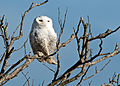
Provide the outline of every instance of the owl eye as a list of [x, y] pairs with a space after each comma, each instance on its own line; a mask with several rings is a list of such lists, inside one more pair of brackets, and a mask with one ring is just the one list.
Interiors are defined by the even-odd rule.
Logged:
[[41, 22], [43, 22], [43, 20], [38, 20]]

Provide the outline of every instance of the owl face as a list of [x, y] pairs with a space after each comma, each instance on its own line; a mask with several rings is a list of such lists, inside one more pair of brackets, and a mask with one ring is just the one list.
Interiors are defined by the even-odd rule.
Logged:
[[40, 16], [36, 18], [35, 17], [35, 22], [41, 27], [52, 27], [52, 19], [46, 16]]

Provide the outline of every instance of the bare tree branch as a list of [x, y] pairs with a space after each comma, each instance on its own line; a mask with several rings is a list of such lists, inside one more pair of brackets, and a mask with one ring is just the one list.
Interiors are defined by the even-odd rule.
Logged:
[[119, 30], [120, 29], [120, 25], [119, 27], [112, 31], [109, 29], [105, 32], [96, 36], [89, 39], [89, 41], [96, 40], [97, 39], [104, 38]]
[[27, 72], [25, 75], [22, 71], [22, 73], [26, 80], [24, 84], [22, 85], [25, 86], [25, 85], [28, 81], [28, 86], [30, 86], [29, 80], [30, 78], [29, 76], [28, 79], [26, 75], [30, 72]]
[[115, 86], [120, 86], [119, 82], [120, 80], [119, 78], [120, 74], [117, 74], [115, 72], [111, 80], [109, 78], [109, 82], [110, 83], [106, 84], [105, 83], [100, 86], [112, 86], [110, 85]]
[[[28, 65], [35, 59], [27, 59], [23, 64], [17, 67], [14, 71], [9, 74], [6, 74], [10, 71], [8, 70], [5, 74], [4, 73], [0, 79], [0, 83], [2, 83], [4, 81], [8, 81], [15, 77], [16, 75], [27, 67], [28, 67]], [[31, 57], [33, 57], [37, 56], [35, 55], [33, 56]], [[16, 62], [16, 64], [17, 64], [17, 63]], [[15, 66], [16, 66], [16, 65], [15, 64]], [[11, 69], [10, 68], [10, 70], [11, 70]]]
[[[48, 2], [48, 0], [45, 1], [39, 4], [35, 3], [34, 5], [34, 1], [29, 8], [27, 8], [29, 9], [25, 11], [22, 17], [20, 24], [19, 23], [16, 29], [11, 36], [11, 39], [9, 39], [7, 32], [8, 27], [8, 23], [6, 22], [5, 26], [3, 21], [4, 19], [4, 15], [0, 21], [0, 27], [1, 35], [4, 41], [5, 47], [6, 49], [3, 55], [0, 60], [0, 62], [1, 64], [3, 60], [3, 62], [3, 63], [0, 74], [0, 83], [2, 83], [1, 85], [5, 84], [5, 83], [15, 77], [19, 72], [23, 70], [27, 67], [28, 67], [28, 65], [35, 59], [28, 59], [30, 56], [30, 52], [28, 55], [26, 52], [26, 42], [24, 43], [25, 55], [25, 56], [14, 64], [7, 70], [6, 69], [8, 61], [8, 60], [13, 52], [14, 51], [14, 47], [12, 47], [15, 41], [16, 40], [17, 40], [23, 36], [23, 30], [22, 32], [24, 19], [27, 13], [35, 7], [38, 6], [40, 6]], [[19, 27], [20, 29], [19, 34], [18, 36], [14, 36], [16, 32], [18, 29]], [[26, 59], [26, 60], [22, 65], [19, 64], [21, 63]], [[31, 57], [35, 58], [33, 57], [38, 57], [37, 55], [35, 55]], [[4, 62], [3, 59], [3, 57], [4, 58]], [[17, 65], [21, 65], [20, 66], [19, 66]]]
[[7, 51], [4, 61], [0, 74], [0, 75], [5, 72], [7, 66], [8, 60], [10, 57], [10, 56], [14, 49], [14, 48], [13, 46], [9, 53], [7, 52], [9, 51]]
[[6, 55], [6, 50], [0, 60], [0, 65], [1, 63], [3, 60], [3, 59]]
[[76, 85], [79, 86], [80, 85], [83, 79], [87, 73], [90, 67], [89, 65], [87, 69], [80, 80], [80, 82]]
[[110, 60], [99, 70], [100, 71], [96, 70], [96, 73], [82, 80], [86, 80], [94, 76], [100, 72], [109, 64], [111, 60]]
[[66, 11], [65, 15], [64, 16], [64, 20], [63, 25], [61, 20], [60, 17], [60, 9], [58, 7], [58, 21], [61, 29], [60, 32], [57, 42], [57, 51], [59, 51], [60, 40], [63, 33], [64, 27], [66, 22], [67, 10]]
[[12, 52], [18, 51], [23, 48], [26, 44], [28, 40], [28, 38], [21, 47], [17, 49], [13, 49], [15, 50]]
[[55, 71], [49, 67], [47, 65], [43, 64], [44, 66], [48, 68], [48, 69], [54, 73], [55, 73]]
[[57, 70], [55, 74], [54, 75], [54, 79], [51, 81], [55, 81], [60, 70], [60, 65], [59, 54], [57, 54], [57, 64], [58, 62], [57, 66]]
[[[112, 33], [117, 31], [120, 27], [119, 27], [113, 31], [107, 30], [106, 32], [94, 37], [90, 36], [92, 37], [90, 39], [89, 36], [91, 32], [90, 30], [88, 34], [87, 32], [87, 28], [88, 24], [87, 22], [86, 24], [81, 16], [81, 20], [79, 22], [77, 29], [77, 30], [76, 32], [74, 28], [73, 27], [75, 36], [77, 42], [78, 52], [80, 56], [80, 60], [76, 62], [73, 66], [68, 69], [59, 77], [55, 80], [53, 81], [49, 84], [48, 85], [48, 86], [52, 86], [58, 84], [60, 82], [62, 82], [58, 85], [64, 85], [73, 81], [77, 79], [81, 76], [84, 75], [86, 67], [89, 66], [94, 65], [92, 64], [97, 64], [97, 63], [102, 61], [108, 58], [116, 55], [120, 53], [118, 46], [118, 43], [117, 43], [114, 51], [112, 52], [105, 53], [101, 53], [103, 49], [102, 46], [103, 42], [102, 38], [108, 37], [107, 36], [112, 34]], [[101, 43], [100, 41], [99, 48], [100, 48], [97, 54], [89, 59], [88, 60], [89, 54], [89, 43], [93, 40], [97, 40], [95, 39], [100, 39]], [[80, 73], [73, 77], [74, 78], [68, 79], [67, 79], [72, 73], [76, 68], [77, 68], [80, 67], [82, 68]], [[77, 35], [78, 35], [80, 23], [82, 23], [84, 28], [84, 32], [83, 37], [82, 35], [79, 39]], [[83, 40], [82, 46], [82, 50], [80, 52], [80, 40]], [[94, 59], [100, 56], [104, 56], [100, 58], [96, 60]]]
[[[78, 78], [80, 78], [80, 76], [82, 76], [85, 73], [86, 67], [84, 64], [81, 70], [80, 73], [77, 74], [77, 75], [75, 75], [75, 76], [69, 79], [67, 79], [68, 77], [65, 78], [65, 80], [62, 83], [59, 84], [59, 86], [68, 84], [68, 83], [72, 82], [78, 79]], [[70, 75], [72, 72], [70, 72]], [[67, 80], [66, 79], [67, 79]], [[66, 81], [65, 81], [66, 80]]]
[[[57, 54], [57, 63], [57, 70], [55, 71], [52, 69], [45, 65], [47, 68], [53, 72], [54, 72], [53, 79], [48, 85], [49, 86], [53, 86], [55, 85], [62, 86], [72, 82], [78, 79], [80, 79], [80, 80], [77, 84], [77, 86], [79, 86], [82, 82], [82, 81], [90, 78], [98, 73], [104, 69], [109, 62], [106, 64], [98, 71], [97, 68], [95, 69], [96, 73], [86, 78], [85, 77], [91, 66], [96, 64], [104, 60], [114, 56], [120, 53], [120, 52], [118, 44], [117, 42], [115, 48], [111, 53], [110, 51], [106, 53], [107, 52], [103, 52], [104, 48], [103, 43], [103, 39], [112, 34], [113, 33], [117, 32], [120, 28], [120, 26], [114, 30], [112, 30], [108, 29], [106, 32], [93, 36], [91, 29], [91, 26], [90, 21], [88, 16], [88, 22], [85, 22], [83, 18], [84, 17], [81, 17], [77, 25], [76, 30], [73, 26], [74, 34], [71, 34], [67, 41], [61, 43], [61, 40], [65, 27], [67, 15], [67, 11], [68, 11], [66, 8], [66, 13], [65, 11], [63, 22], [60, 16], [60, 10], [58, 7], [58, 22], [60, 27], [60, 31], [56, 45], [56, 51], [52, 54], [48, 56], [50, 56]], [[2, 19], [0, 19], [0, 32], [1, 32], [0, 36], [3, 40], [5, 48], [5, 50], [0, 59], [0, 64], [1, 62], [2, 66], [0, 74], [0, 81], [1, 85], [3, 85], [16, 76], [23, 70], [28, 67], [31, 62], [35, 60], [33, 59], [41, 58], [36, 54], [30, 57], [31, 53], [30, 51], [27, 55], [27, 51], [26, 47], [27, 39], [21, 47], [15, 50], [13, 45], [15, 42], [15, 41], [20, 39], [23, 35], [23, 27], [25, 16], [34, 8], [38, 6], [40, 6], [48, 2], [48, 0], [45, 1], [39, 4], [33, 2], [30, 6], [23, 14], [21, 19], [20, 24], [18, 24], [15, 30], [14, 32], [13, 30], [12, 36], [11, 34], [9, 38], [8, 31], [8, 22], [4, 23], [5, 16], [2, 17]], [[58, 53], [62, 47], [66, 47], [70, 42], [74, 40], [74, 38], [77, 44], [77, 51], [79, 56], [78, 56], [79, 58], [76, 63], [73, 63], [70, 68], [66, 69], [67, 70], [58, 77], [61, 67], [59, 58], [59, 54], [56, 53]], [[19, 50], [24, 47], [24, 51], [25, 55], [19, 60], [14, 63], [8, 68], [6, 68], [8, 64], [8, 61], [14, 51], [18, 51]], [[97, 46], [99, 47], [98, 51], [94, 56], [90, 47], [91, 41], [98, 39], [100, 40], [100, 44]], [[119, 85], [119, 75], [115, 74], [114, 75], [111, 81], [110, 79], [108, 85], [115, 84]], [[24, 77], [25, 77], [26, 81], [23, 85], [24, 86], [27, 82], [28, 84], [28, 86], [30, 86], [29, 81], [30, 77], [28, 78], [27, 78], [26, 74], [23, 73]], [[74, 74], [71, 78], [70, 76], [74, 73], [72, 72], [77, 70], [74, 69], [78, 69], [78, 68], [80, 69], [78, 74]], [[80, 35], [79, 31], [83, 31], [83, 34]], [[20, 34], [16, 35], [14, 35], [18, 32]], [[42, 86], [44, 85], [44, 80], [42, 83]], [[83, 30], [79, 30], [82, 29], [79, 27], [82, 27]], [[90, 83], [89, 83], [89, 86], [92, 84]], [[105, 85], [106, 84], [102, 85], [105, 86]], [[33, 86], [33, 83], [32, 84]]]

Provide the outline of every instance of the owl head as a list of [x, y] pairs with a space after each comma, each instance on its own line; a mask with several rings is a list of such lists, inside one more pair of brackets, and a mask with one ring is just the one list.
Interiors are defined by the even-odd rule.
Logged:
[[34, 19], [34, 23], [35, 23], [40, 27], [44, 28], [45, 26], [45, 28], [48, 27], [52, 27], [52, 19], [46, 16], [39, 16]]

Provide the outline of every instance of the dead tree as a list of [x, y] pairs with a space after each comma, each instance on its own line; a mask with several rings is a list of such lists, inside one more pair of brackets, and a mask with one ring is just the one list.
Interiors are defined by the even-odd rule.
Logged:
[[[102, 52], [103, 50], [103, 39], [105, 39], [105, 38], [113, 33], [117, 32], [120, 28], [120, 26], [114, 30], [110, 30], [110, 29], [107, 30], [103, 33], [97, 34], [99, 35], [93, 36], [93, 35], [91, 31], [91, 25], [89, 22], [89, 16], [88, 18], [88, 22], [84, 21], [83, 17], [81, 17], [78, 24], [77, 23], [77, 28], [73, 27], [73, 35], [72, 33], [69, 39], [68, 37], [68, 40], [62, 43], [61, 42], [61, 37], [62, 37], [66, 21], [67, 11], [66, 12], [64, 16], [64, 20], [62, 23], [60, 16], [60, 11], [58, 8], [58, 22], [60, 26], [60, 32], [58, 38], [56, 51], [52, 54], [49, 56], [57, 54], [57, 61], [58, 63], [56, 72], [55, 72], [53, 80], [50, 81], [52, 82], [47, 85], [50, 86], [55, 86], [53, 85], [63, 86], [74, 81], [78, 79], [80, 79], [80, 80], [77, 84], [77, 86], [79, 86], [83, 80], [85, 80], [90, 78], [93, 76], [94, 76], [105, 68], [105, 67], [109, 62], [104, 65], [100, 70], [96, 70], [96, 73], [92, 75], [85, 77], [91, 66], [92, 66], [100, 62], [116, 55], [120, 53], [118, 42], [113, 50], [113, 51], [106, 52]], [[16, 42], [15, 41], [20, 39], [23, 35], [23, 29], [24, 19], [27, 13], [35, 7], [38, 6], [40, 6], [48, 2], [48, 0], [47, 0], [42, 3], [38, 4], [36, 3], [32, 3], [28, 10], [25, 11], [23, 15], [20, 23], [17, 27], [16, 29], [10, 37], [9, 37], [7, 32], [9, 23], [8, 22], [6, 23], [4, 22], [5, 16], [3, 16], [0, 20], [0, 32], [1, 32], [0, 36], [3, 40], [5, 46], [5, 50], [1, 57], [0, 58], [0, 62], [2, 66], [1, 68], [0, 75], [0, 81], [1, 85], [3, 85], [16, 76], [30, 64], [35, 59], [40, 57], [37, 57], [37, 55], [33, 55], [32, 57], [30, 51], [27, 55], [25, 48], [25, 56], [21, 57], [21, 59], [12, 65], [8, 68], [7, 67], [8, 61], [13, 53], [15, 47], [12, 45]], [[62, 47], [66, 47], [69, 43], [70, 42], [72, 41], [75, 40], [77, 44], [77, 52], [79, 56], [79, 60], [75, 63], [69, 68], [60, 76], [58, 77], [59, 72], [61, 68], [60, 64], [61, 62], [59, 59], [59, 52]], [[92, 41], [96, 41], [94, 40], [99, 40], [100, 42], [98, 48], [99, 46], [99, 49], [95, 55], [92, 55], [92, 51], [89, 46]], [[73, 77], [70, 77], [73, 72], [73, 71], [78, 68], [80, 69], [79, 74], [73, 75]], [[81, 25], [83, 28], [83, 34], [79, 35]], [[18, 36], [15, 35], [16, 31], [17, 31], [20, 30]], [[29, 78], [26, 78], [26, 76], [23, 72], [23, 74], [27, 80], [28, 84], [29, 82]], [[27, 41], [23, 44], [24, 49], [26, 45], [25, 45]], [[43, 83], [44, 85], [44, 82]]]
[[113, 78], [109, 78], [109, 80], [108, 84], [105, 84], [105, 83], [100, 86], [112, 86], [110, 85], [116, 86], [120, 86], [120, 81], [119, 83], [120, 79], [119, 76], [120, 78], [120, 74], [113, 73], [115, 74], [111, 77]]
[[[6, 68], [8, 63], [8, 61], [10, 58], [12, 53], [14, 53], [13, 50], [14, 52], [14, 48], [13, 43], [14, 45], [15, 41], [20, 39], [23, 35], [23, 27], [24, 19], [28, 12], [34, 8], [34, 7], [43, 5], [49, 1], [47, 0], [39, 4], [33, 2], [28, 9], [29, 10], [26, 10], [22, 16], [21, 22], [20, 23], [17, 27], [15, 31], [14, 31], [12, 35], [11, 34], [9, 38], [7, 31], [8, 29], [8, 22], [6, 23], [4, 22], [5, 16], [2, 17], [2, 19], [0, 19], [0, 33], [1, 31], [0, 37], [2, 37], [5, 47], [5, 50], [3, 54], [0, 59], [0, 63], [3, 63], [2, 66], [0, 73], [0, 81], [1, 85], [3, 85], [7, 82], [13, 78], [18, 75], [18, 73], [25, 69], [33, 60], [34, 62], [34, 59], [27, 59], [31, 57], [31, 58], [34, 57], [32, 58], [36, 57], [36, 55], [32, 56], [30, 56], [30, 53], [26, 54], [25, 52], [25, 56], [21, 57], [21, 59], [15, 63], [10, 67], [8, 69]], [[16, 31], [20, 31], [19, 32], [18, 36], [14, 35], [16, 34]], [[25, 46], [26, 41], [24, 44], [24, 48]], [[26, 61], [23, 63], [21, 62]], [[21, 66], [18, 66], [19, 65]]]
[[[88, 18], [88, 22], [85, 22], [83, 19], [83, 17], [81, 17], [76, 29], [73, 26], [74, 34], [72, 34], [69, 40], [64, 43], [60, 43], [61, 34], [63, 33], [63, 29], [66, 21], [66, 13], [65, 16], [63, 24], [61, 23], [60, 19], [58, 19], [59, 25], [60, 23], [61, 31], [61, 32], [59, 36], [58, 42], [60, 45], [57, 50], [58, 50], [62, 47], [65, 47], [67, 43], [73, 40], [74, 39], [76, 40], [77, 44], [77, 49], [79, 57], [79, 59], [76, 63], [72, 63], [75, 65], [72, 66], [64, 72], [61, 76], [57, 77], [57, 75], [60, 69], [60, 62], [58, 58], [58, 63], [59, 63], [57, 67], [58, 67], [56, 73], [55, 72], [54, 78], [50, 84], [47, 85], [50, 86], [55, 86], [53, 85], [63, 86], [78, 79], [80, 79], [80, 80], [77, 84], [77, 86], [79, 86], [83, 80], [84, 80], [88, 79], [92, 77], [104, 69], [105, 67], [110, 61], [103, 66], [104, 67], [99, 70], [100, 71], [96, 70], [96, 73], [92, 75], [87, 77], [88, 78], [84, 78], [89, 70], [89, 69], [91, 66], [96, 64], [100, 62], [116, 55], [120, 53], [118, 42], [116, 44], [115, 49], [114, 47], [113, 51], [105, 53], [101, 52], [103, 51], [102, 43], [103, 45], [103, 39], [105, 39], [105, 38], [113, 33], [117, 32], [120, 28], [120, 26], [114, 30], [107, 29], [104, 33], [101, 33], [95, 36], [92, 35], [91, 28], [91, 24], [89, 22], [89, 16]], [[100, 40], [99, 46], [99, 50], [97, 52], [93, 57], [92, 52], [89, 46], [92, 41], [96, 41], [94, 40]], [[69, 78], [69, 77], [75, 69], [78, 69], [76, 68], [81, 68], [80, 72], [72, 77], [73, 78]], [[78, 35], [79, 33], [80, 28], [81, 24], [83, 27], [83, 31], [84, 29], [82, 36]], [[98, 58], [100, 59], [97, 59]]]

